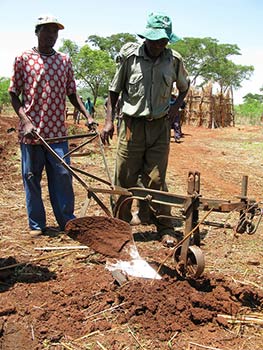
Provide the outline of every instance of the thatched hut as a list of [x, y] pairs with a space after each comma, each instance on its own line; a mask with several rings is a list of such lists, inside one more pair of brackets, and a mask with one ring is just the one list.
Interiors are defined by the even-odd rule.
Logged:
[[219, 93], [214, 94], [213, 91], [212, 84], [209, 84], [201, 89], [195, 88], [190, 89], [186, 98], [187, 105], [182, 114], [183, 123], [190, 125], [199, 126], [203, 126], [209, 128], [213, 128], [230, 126], [234, 126], [234, 116], [233, 99], [231, 91], [229, 89], [225, 94]]

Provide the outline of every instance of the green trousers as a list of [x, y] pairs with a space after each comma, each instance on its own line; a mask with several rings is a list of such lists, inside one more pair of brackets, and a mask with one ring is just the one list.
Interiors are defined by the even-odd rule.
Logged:
[[[149, 121], [143, 118], [132, 118], [124, 115], [120, 128], [118, 140], [115, 173], [115, 185], [120, 186], [125, 188], [138, 187], [138, 186], [157, 190], [168, 191], [165, 180], [169, 154], [171, 126], [169, 120], [165, 117], [160, 119]], [[159, 233], [167, 233], [174, 230], [171, 219], [161, 219], [156, 225]], [[163, 205], [154, 205], [157, 214], [162, 215], [170, 215], [170, 207]], [[122, 218], [129, 223], [132, 217], [129, 205]], [[149, 206], [141, 202], [140, 210], [145, 212]]]

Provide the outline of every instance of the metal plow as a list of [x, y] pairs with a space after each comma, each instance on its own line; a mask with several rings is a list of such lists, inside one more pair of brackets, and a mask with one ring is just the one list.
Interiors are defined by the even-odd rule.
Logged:
[[[248, 181], [248, 177], [244, 175], [242, 179], [241, 194], [236, 201], [204, 198], [200, 193], [200, 173], [196, 171], [189, 171], [187, 180], [188, 186], [186, 195], [177, 195], [165, 192], [142, 188], [131, 188], [127, 190], [132, 194], [122, 202], [117, 202], [115, 209], [115, 216], [121, 218], [129, 202], [134, 200], [147, 202], [152, 211], [152, 215], [155, 215], [156, 220], [166, 218], [154, 211], [153, 204], [162, 204], [177, 209], [176, 213], [169, 218], [180, 221], [184, 224], [184, 237], [173, 249], [173, 258], [177, 272], [183, 277], [196, 278], [200, 276], [204, 271], [205, 263], [204, 255], [200, 247], [201, 240], [200, 235], [200, 225], [205, 225], [234, 230], [235, 234], [240, 234], [245, 233], [250, 234], [254, 234], [258, 227], [262, 217], [262, 210], [257, 202], [247, 197]], [[234, 212], [238, 213], [238, 221], [234, 226], [229, 224], [216, 221], [207, 221], [207, 217], [212, 213], [227, 214]], [[202, 219], [199, 218], [201, 212], [205, 213]]]
[[[87, 191], [87, 198], [83, 206], [81, 217], [70, 221], [66, 226], [66, 230], [71, 237], [110, 257], [109, 246], [112, 250], [111, 257], [118, 258], [122, 261], [141, 260], [142, 264], [146, 263], [147, 267], [152, 268], [139, 255], [133, 239], [130, 225], [122, 220], [126, 207], [134, 201], [141, 201], [147, 204], [155, 220], [160, 220], [168, 217], [159, 214], [153, 208], [156, 203], [171, 207], [177, 214], [172, 214], [169, 218], [182, 222], [184, 229], [183, 239], [169, 252], [168, 257], [172, 254], [176, 271], [184, 278], [197, 278], [202, 275], [205, 267], [204, 255], [200, 247], [200, 225], [206, 225], [231, 229], [238, 233], [245, 233], [252, 234], [256, 232], [262, 216], [262, 211], [257, 203], [247, 197], [248, 177], [243, 175], [241, 193], [237, 201], [204, 198], [200, 193], [200, 173], [196, 171], [190, 171], [187, 180], [187, 195], [178, 195], [166, 192], [137, 187], [126, 189], [114, 186], [109, 173], [102, 143], [98, 131], [84, 135], [77, 135], [65, 138], [66, 139], [85, 137], [89, 139], [71, 151], [71, 155], [81, 147], [98, 138], [108, 181], [94, 175], [70, 166], [54, 152], [47, 141], [61, 141], [62, 137], [50, 140], [44, 140], [37, 132], [35, 135], [46, 149], [58, 160]], [[239, 218], [237, 224], [233, 226], [221, 222], [207, 221], [207, 216], [214, 212], [224, 214], [234, 212], [238, 212]], [[85, 217], [87, 203], [92, 197], [107, 216]], [[102, 193], [111, 196], [122, 196], [116, 202], [112, 210], [110, 205], [105, 205], [99, 197]], [[90, 187], [78, 174], [80, 173], [104, 184], [107, 188], [98, 188]], [[199, 217], [201, 211], [205, 214], [201, 220]], [[160, 277], [155, 270], [155, 279]], [[152, 275], [148, 278], [154, 278], [152, 274], [147, 272], [147, 276]], [[116, 270], [121, 265], [115, 265]], [[109, 269], [114, 269], [113, 264]], [[129, 272], [131, 267], [126, 267]], [[139, 264], [139, 270], [143, 266]]]

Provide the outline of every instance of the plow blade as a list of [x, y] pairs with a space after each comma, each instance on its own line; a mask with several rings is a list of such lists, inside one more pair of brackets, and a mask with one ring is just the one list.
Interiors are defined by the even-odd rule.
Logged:
[[100, 216], [89, 216], [85, 217], [82, 217], [70, 220], [66, 225], [65, 229], [68, 235], [73, 239], [81, 243], [106, 256], [114, 258], [119, 258], [123, 251], [124, 246], [133, 241], [131, 228], [129, 224], [116, 218]]

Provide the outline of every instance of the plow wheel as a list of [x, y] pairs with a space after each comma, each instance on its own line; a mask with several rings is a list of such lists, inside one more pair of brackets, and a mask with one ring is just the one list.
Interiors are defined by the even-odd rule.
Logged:
[[204, 255], [201, 249], [197, 246], [192, 245], [188, 247], [187, 255], [186, 260], [186, 265], [184, 262], [181, 258], [181, 250], [182, 246], [180, 246], [175, 250], [174, 255], [173, 257], [176, 264], [176, 270], [180, 276], [186, 278], [184, 277], [196, 278], [200, 276], [203, 272], [205, 266]]

